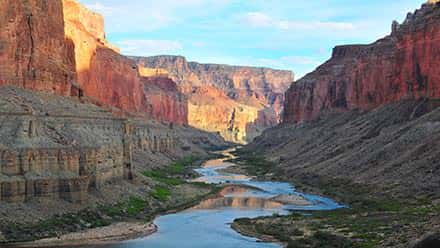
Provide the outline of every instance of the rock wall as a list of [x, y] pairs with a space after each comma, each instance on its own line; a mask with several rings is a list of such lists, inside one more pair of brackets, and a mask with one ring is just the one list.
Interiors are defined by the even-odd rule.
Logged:
[[62, 95], [70, 95], [76, 75], [75, 73], [74, 46], [72, 41], [65, 37], [64, 32], [63, 7], [62, 2], [57, 0], [30, 0], [26, 1], [8, 0], [2, 0], [0, 8], [0, 85], [10, 84], [29, 89], [50, 92]]
[[286, 99], [284, 117], [284, 122], [290, 123], [317, 118], [324, 111], [345, 111], [358, 108], [369, 110], [385, 104], [403, 99], [418, 99], [423, 97], [434, 98], [440, 97], [440, 47], [438, 41], [440, 37], [440, 5], [437, 0], [425, 4], [414, 13], [409, 13], [405, 21], [401, 24], [394, 22], [392, 26], [392, 34], [369, 45], [361, 45], [339, 46], [334, 49], [331, 59], [303, 78], [293, 84], [286, 94]]
[[129, 180], [133, 178], [133, 169], [132, 154], [136, 151], [145, 151], [167, 153], [178, 149], [179, 139], [176, 131], [167, 126], [154, 125], [144, 121], [135, 121], [126, 119], [114, 118], [112, 114], [92, 104], [82, 103], [67, 98], [21, 90], [14, 88], [0, 88], [0, 118], [1, 122], [0, 137], [0, 201], [9, 202], [23, 202], [36, 197], [59, 198], [75, 202], [81, 202], [87, 199], [88, 191], [93, 188], [98, 188], [111, 181]]
[[[277, 124], [280, 120], [284, 99], [284, 92], [293, 80], [293, 73], [288, 71], [272, 70], [273, 69], [196, 63], [186, 61], [185, 57], [175, 56], [158, 56], [149, 58], [137, 57], [132, 57], [140, 67], [149, 68], [151, 73], [158, 69], [157, 74], [166, 74], [177, 83], [181, 92], [188, 97], [189, 105], [189, 112], [188, 121], [190, 125], [204, 130], [220, 132], [222, 136], [231, 141], [242, 143], [250, 141], [265, 129]], [[212, 114], [214, 110], [216, 115]]]
[[[90, 11], [75, 0], [32, 0], [26, 1], [4, 0], [0, 9], [0, 23], [3, 27], [0, 31], [0, 85], [13, 85], [28, 89], [53, 93], [64, 96], [82, 97], [96, 103], [116, 110], [145, 116], [151, 112], [159, 113], [160, 109], [151, 109], [151, 107], [174, 106], [181, 104], [180, 100], [175, 97], [179, 92], [164, 91], [160, 95], [169, 95], [164, 98], [155, 98], [156, 101], [165, 101], [147, 105], [153, 101], [150, 97], [161, 89], [159, 84], [153, 92], [148, 92], [144, 81], [139, 73], [136, 63], [130, 59], [120, 54], [118, 49], [106, 41], [104, 30], [104, 20], [102, 16]], [[182, 115], [185, 110], [170, 107], [168, 111], [176, 110], [176, 113], [168, 112], [163, 116], [159, 114], [149, 116], [165, 121], [186, 124], [186, 116]], [[149, 80], [149, 85], [154, 84], [156, 80]]]
[[[180, 124], [187, 124], [186, 103], [175, 87], [173, 89], [171, 80], [146, 78], [138, 72], [145, 73], [132, 60], [120, 54], [118, 49], [107, 42], [105, 37], [103, 17], [85, 8], [75, 0], [63, 0], [66, 36], [70, 38], [75, 45], [76, 71], [79, 85], [85, 95], [93, 99], [97, 102], [129, 112], [147, 116], [158, 120]], [[164, 88], [164, 81], [170, 85]]]
[[141, 81], [143, 85], [144, 100], [143, 104], [146, 108], [145, 112], [146, 112], [148, 116], [156, 120], [169, 122], [183, 125], [184, 124], [188, 124], [188, 102], [185, 96], [179, 92], [176, 83], [167, 77], [159, 76], [152, 76], [150, 77], [142, 77]]
[[409, 199], [426, 196], [430, 199], [438, 199], [440, 195], [440, 128], [440, 100], [419, 99], [421, 100], [404, 100], [379, 107], [373, 111], [364, 111], [354, 110], [342, 113], [323, 115], [318, 119], [306, 122], [280, 125], [275, 128], [268, 130], [254, 142], [245, 149], [263, 155], [274, 162], [274, 172], [284, 176], [288, 180], [309, 185], [325, 185], [325, 182], [350, 182], [368, 186], [369, 194], [384, 195], [390, 195]]
[[72, 40], [74, 44], [77, 78], [77, 82], [83, 91], [85, 95], [100, 103], [130, 112], [140, 112], [143, 110], [142, 101], [142, 87], [135, 63], [129, 59], [119, 54], [105, 39], [104, 26], [104, 21], [102, 16], [87, 9], [75, 0], [63, 0], [63, 8], [65, 24], [65, 34]]

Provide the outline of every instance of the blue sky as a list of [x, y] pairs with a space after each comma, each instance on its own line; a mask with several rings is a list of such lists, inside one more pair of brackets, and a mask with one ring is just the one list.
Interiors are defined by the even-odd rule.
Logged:
[[402, 22], [408, 12], [420, 7], [424, 0], [311, 0], [150, 0], [80, 0], [83, 4], [105, 16], [107, 37], [111, 42], [119, 46], [123, 54], [132, 55], [147, 56], [163, 54], [184, 55], [190, 60], [205, 63], [218, 63], [259, 66], [293, 70], [298, 78], [311, 71], [330, 57], [332, 48], [336, 45], [346, 44], [369, 43], [389, 33], [391, 29], [391, 22], [395, 20]]

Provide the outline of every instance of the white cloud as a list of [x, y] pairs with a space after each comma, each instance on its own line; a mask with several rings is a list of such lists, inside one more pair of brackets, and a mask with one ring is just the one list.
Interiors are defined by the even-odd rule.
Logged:
[[247, 25], [258, 28], [274, 28], [282, 30], [321, 30], [344, 31], [351, 30], [355, 29], [355, 25], [351, 23], [343, 22], [336, 22], [314, 21], [307, 22], [303, 21], [298, 21], [277, 19], [273, 18], [266, 14], [261, 12], [249, 12], [251, 13], [246, 13], [242, 19], [244, 20]]
[[209, 0], [131, 0], [127, 1], [113, 0], [78, 0], [89, 8], [107, 17], [106, 24], [110, 33], [117, 33], [129, 31], [133, 32], [152, 31], [176, 25], [183, 22], [187, 19], [199, 16], [211, 16], [224, 7], [228, 5], [231, 0], [217, 0], [215, 1]]
[[151, 56], [151, 55], [166, 54], [179, 52], [183, 49], [183, 45], [178, 41], [166, 40], [123, 40], [116, 43], [120, 47], [122, 53], [128, 55]]
[[107, 6], [99, 2], [93, 2], [95, 3], [86, 4], [85, 6], [90, 9], [94, 11], [95, 12], [99, 13], [103, 15], [112, 15], [114, 11], [114, 8]]
[[273, 21], [272, 18], [265, 14], [260, 12], [250, 12], [252, 13], [247, 13], [245, 17], [245, 21], [249, 24], [254, 27], [268, 27], [273, 25]]

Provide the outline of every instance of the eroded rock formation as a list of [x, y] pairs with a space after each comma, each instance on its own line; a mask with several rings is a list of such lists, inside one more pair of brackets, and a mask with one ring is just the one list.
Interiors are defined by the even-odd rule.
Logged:
[[[144, 77], [134, 61], [122, 55], [105, 40], [102, 17], [88, 10], [73, 0], [43, 0], [15, 1], [5, 0], [0, 7], [0, 63], [0, 202], [22, 203], [37, 198], [63, 199], [73, 202], [84, 202], [90, 190], [100, 188], [110, 182], [133, 179], [134, 163], [144, 168], [154, 158], [165, 162], [193, 152], [202, 152], [202, 148], [222, 141], [214, 135], [200, 132], [184, 126], [174, 124], [187, 124], [187, 100], [177, 89], [176, 85], [171, 79], [152, 75]], [[151, 119], [161, 120], [156, 122]]]
[[149, 73], [166, 74], [176, 82], [182, 93], [188, 97], [189, 112], [188, 121], [192, 126], [213, 132], [219, 132], [228, 140], [242, 143], [250, 141], [265, 129], [279, 123], [284, 101], [284, 92], [293, 80], [293, 73], [288, 71], [272, 70], [273, 69], [196, 63], [186, 61], [185, 57], [175, 56], [159, 56], [147, 58], [134, 57], [140, 67], [149, 68]]
[[434, 98], [440, 97], [440, 45], [438, 41], [440, 37], [440, 6], [435, 0], [427, 3], [414, 13], [409, 13], [405, 21], [401, 24], [394, 22], [392, 26], [392, 34], [369, 45], [361, 45], [339, 46], [334, 48], [332, 58], [312, 72], [292, 85], [286, 94], [284, 121], [290, 123], [317, 118], [324, 111], [345, 111], [358, 108], [366, 110], [370, 110], [382, 105], [404, 99], [418, 99], [423, 97]]
[[75, 66], [73, 42], [64, 36], [63, 5], [61, 1], [43, 0], [15, 1], [17, 0], [2, 0], [0, 8], [0, 85], [11, 84], [28, 89], [50, 92], [62, 95], [70, 95], [71, 89], [76, 76], [75, 71]]
[[[137, 119], [115, 118], [113, 114], [93, 104], [80, 102], [71, 98], [42, 93], [38, 93], [8, 86], [0, 88], [0, 201], [19, 203], [38, 197], [55, 199], [59, 198], [74, 202], [82, 202], [86, 200], [90, 189], [97, 189], [109, 182], [133, 179], [134, 165], [143, 166], [148, 163], [149, 153], [157, 153], [163, 156], [179, 157], [186, 153], [197, 152], [198, 147], [211, 146], [219, 140], [215, 136], [190, 129], [186, 127], [168, 125]], [[133, 162], [135, 154], [142, 157], [142, 161]]]
[[143, 85], [144, 100], [143, 105], [146, 109], [143, 111], [150, 117], [157, 120], [179, 124], [188, 124], [188, 105], [186, 97], [180, 93], [175, 82], [170, 79], [171, 78], [160, 76], [151, 76], [149, 77], [142, 77], [141, 81]]
[[[185, 110], [177, 107], [169, 107], [180, 105], [186, 109], [186, 101], [179, 95], [178, 91], [172, 92], [172, 86], [160, 93], [161, 97], [157, 97], [153, 100], [165, 102], [154, 102], [150, 97], [157, 93], [161, 89], [163, 84], [160, 80], [144, 79], [139, 73], [135, 62], [119, 53], [118, 49], [106, 41], [104, 30], [104, 21], [102, 16], [89, 10], [74, 0], [41, 0], [19, 1], [5, 0], [0, 8], [0, 22], [2, 26], [0, 33], [0, 85], [13, 85], [28, 89], [53, 93], [64, 96], [84, 97], [97, 104], [147, 117], [152, 117], [164, 121], [180, 124], [187, 124]], [[159, 109], [150, 109], [163, 106], [168, 106], [166, 114], [162, 116], [158, 115]], [[150, 87], [145, 87], [147, 81]], [[152, 88], [152, 92], [147, 91]]]
[[106, 41], [104, 30], [104, 21], [102, 16], [87, 9], [74, 0], [63, 0], [65, 24], [65, 34], [75, 43], [76, 71], [79, 85], [86, 95], [96, 101], [128, 112], [141, 114], [158, 120], [182, 124], [187, 124], [186, 101], [179, 93], [171, 80], [152, 77], [147, 78], [143, 76], [148, 76], [143, 68], [139, 68], [134, 61], [120, 54], [118, 49]]

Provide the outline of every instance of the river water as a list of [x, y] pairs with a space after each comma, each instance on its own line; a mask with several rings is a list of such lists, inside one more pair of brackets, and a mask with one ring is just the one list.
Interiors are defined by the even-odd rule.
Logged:
[[[318, 196], [296, 192], [294, 187], [288, 183], [278, 182], [266, 182], [254, 181], [245, 175], [233, 174], [220, 171], [235, 164], [224, 161], [228, 159], [215, 159], [206, 162], [203, 167], [197, 170], [202, 176], [194, 181], [216, 184], [224, 184], [231, 185], [224, 189], [219, 197], [206, 200], [194, 207], [178, 213], [161, 216], [156, 219], [155, 223], [159, 228], [157, 233], [147, 237], [128, 241], [110, 246], [114, 248], [232, 248], [258, 248], [281, 247], [279, 244], [258, 242], [256, 239], [243, 236], [231, 229], [230, 224], [237, 218], [267, 216], [275, 214], [287, 214], [293, 210], [331, 210], [343, 207], [330, 199]], [[275, 200], [281, 196], [295, 201]], [[230, 150], [222, 153], [231, 158]]]

